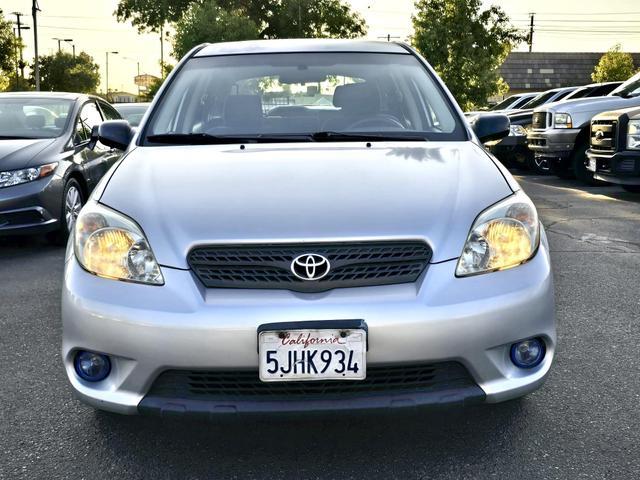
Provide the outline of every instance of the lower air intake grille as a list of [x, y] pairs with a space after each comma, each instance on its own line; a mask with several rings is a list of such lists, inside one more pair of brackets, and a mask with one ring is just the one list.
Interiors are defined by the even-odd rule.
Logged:
[[[197, 247], [189, 253], [188, 262], [194, 273], [207, 288], [240, 288], [285, 289], [304, 292], [318, 292], [338, 288], [383, 285], [414, 282], [425, 269], [431, 258], [431, 249], [423, 242], [407, 241], [403, 242], [378, 242], [315, 244], [281, 244], [241, 246], [213, 246]], [[302, 280], [292, 273], [292, 263], [296, 258], [307, 255], [322, 256], [328, 260], [329, 272], [317, 280]]]
[[313, 381], [291, 382], [260, 382], [257, 371], [194, 371], [172, 370], [163, 372], [154, 382], [148, 396], [190, 400], [215, 400], [268, 399], [277, 397], [316, 396], [334, 396], [384, 392], [435, 392], [441, 390], [467, 387], [476, 385], [466, 368], [456, 362], [445, 362], [437, 364], [420, 365], [370, 366], [367, 371], [367, 378], [362, 381]]

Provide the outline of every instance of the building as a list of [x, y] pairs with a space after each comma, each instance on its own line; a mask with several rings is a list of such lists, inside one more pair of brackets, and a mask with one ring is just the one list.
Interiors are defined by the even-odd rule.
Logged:
[[108, 95], [109, 101], [112, 103], [133, 103], [138, 101], [138, 95], [126, 92], [116, 91], [110, 91]]
[[[502, 77], [510, 87], [510, 94], [532, 91], [540, 91], [552, 88], [587, 84], [592, 82], [591, 75], [595, 67], [604, 53], [589, 52], [511, 52], [500, 68], [500, 73]], [[640, 68], [640, 53], [631, 53], [635, 66]]]

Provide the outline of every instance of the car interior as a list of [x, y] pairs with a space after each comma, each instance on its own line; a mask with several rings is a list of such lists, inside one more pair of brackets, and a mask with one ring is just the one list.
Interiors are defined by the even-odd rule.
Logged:
[[55, 105], [42, 106], [13, 101], [5, 101], [0, 103], [0, 136], [5, 137], [28, 138], [53, 138], [61, 135], [66, 124], [67, 114], [71, 104]]
[[189, 82], [189, 71], [180, 77], [187, 85], [174, 86], [165, 99], [161, 109], [151, 123], [151, 135], [166, 133], [224, 135], [261, 134], [305, 134], [328, 131], [351, 132], [417, 132], [452, 133], [456, 127], [456, 121], [442, 95], [420, 67], [391, 69], [379, 69], [372, 65], [290, 65], [280, 67], [270, 65], [225, 70], [225, 76], [212, 75], [198, 79], [195, 73]]

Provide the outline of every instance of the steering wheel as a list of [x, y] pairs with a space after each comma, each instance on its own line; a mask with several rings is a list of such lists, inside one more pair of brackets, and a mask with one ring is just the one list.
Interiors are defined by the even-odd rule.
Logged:
[[406, 129], [398, 120], [391, 116], [385, 115], [381, 115], [372, 118], [368, 118], [357, 121], [348, 126], [347, 130], [350, 130], [365, 127], [390, 127], [395, 128]]

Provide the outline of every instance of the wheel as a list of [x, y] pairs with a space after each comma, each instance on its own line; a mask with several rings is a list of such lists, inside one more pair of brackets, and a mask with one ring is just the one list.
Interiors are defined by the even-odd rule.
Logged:
[[548, 161], [549, 168], [549, 172], [563, 179], [569, 179], [574, 178], [574, 173], [573, 171], [566, 162], [557, 159], [553, 161]]
[[640, 185], [627, 185], [623, 184], [622, 187], [625, 191], [633, 193], [640, 193]]
[[70, 234], [74, 226], [79, 213], [84, 203], [84, 197], [78, 181], [72, 178], [67, 181], [63, 190], [61, 218], [59, 230], [48, 235], [49, 241], [57, 245], [65, 245]]
[[530, 155], [527, 159], [527, 164], [530, 169], [537, 174], [542, 175], [549, 175], [551, 171], [550, 165], [547, 158], [541, 157], [537, 157], [534, 155]]
[[577, 179], [591, 186], [603, 185], [604, 183], [594, 179], [594, 173], [588, 170], [585, 163], [586, 158], [586, 152], [588, 148], [588, 144], [584, 144], [578, 146], [571, 156], [571, 164]]

